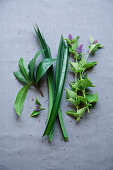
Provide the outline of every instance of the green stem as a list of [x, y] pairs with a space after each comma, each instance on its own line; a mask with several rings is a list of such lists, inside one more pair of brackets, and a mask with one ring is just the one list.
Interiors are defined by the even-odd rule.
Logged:
[[90, 52], [89, 51], [86, 58], [86, 62], [89, 56]]
[[[86, 105], [88, 112], [89, 113], [90, 113], [89, 108], [87, 106], [88, 102], [86, 100]], [[86, 98], [85, 90], [84, 88], [83, 93], [84, 98]]]

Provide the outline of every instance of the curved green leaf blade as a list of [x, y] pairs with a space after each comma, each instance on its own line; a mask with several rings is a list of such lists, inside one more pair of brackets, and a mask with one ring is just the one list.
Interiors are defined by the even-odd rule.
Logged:
[[37, 52], [34, 57], [29, 63], [28, 66], [29, 72], [29, 76], [31, 80], [31, 81], [35, 81], [34, 71], [35, 67], [36, 60], [39, 55], [45, 51], [43, 50], [41, 50]]
[[36, 104], [40, 106], [41, 106], [41, 104], [38, 99], [38, 96], [35, 101]]
[[53, 105], [49, 119], [49, 121], [48, 122], [45, 130], [43, 136], [45, 135], [49, 135], [49, 134], [54, 126], [56, 118], [60, 104], [61, 99], [63, 91], [65, 81], [67, 69], [68, 63], [68, 48], [64, 42], [64, 48], [60, 49], [65, 51], [61, 54], [65, 54], [63, 55], [61, 55], [63, 61], [61, 74], [60, 77], [59, 81], [58, 86], [56, 89], [55, 95], [54, 98]]
[[17, 114], [20, 116], [24, 103], [27, 93], [29, 85], [29, 84], [25, 86], [24, 86], [18, 93], [16, 97], [15, 104], [14, 106]]
[[23, 58], [20, 58], [19, 62], [19, 66], [21, 74], [23, 75], [26, 80], [29, 80], [29, 77], [27, 73], [27, 69]]
[[34, 110], [30, 116], [30, 117], [34, 117], [39, 115], [40, 111], [36, 111]]
[[43, 60], [39, 63], [39, 64], [36, 71], [36, 85], [38, 83], [40, 79], [46, 72], [53, 63], [53, 62], [56, 60], [51, 58], [47, 58]]
[[24, 77], [21, 73], [20, 71], [16, 71], [18, 72], [13, 72], [13, 73], [16, 78], [16, 79], [25, 84], [28, 84], [29, 83]]

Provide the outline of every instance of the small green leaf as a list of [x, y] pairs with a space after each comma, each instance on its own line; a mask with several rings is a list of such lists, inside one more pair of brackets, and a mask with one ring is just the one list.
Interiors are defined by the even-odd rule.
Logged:
[[66, 96], [67, 100], [69, 98], [75, 99], [76, 95], [76, 93], [75, 92], [70, 90], [66, 88], [65, 87], [66, 92]]
[[90, 38], [92, 44], [94, 41], [93, 39], [90, 35], [89, 39]]
[[74, 111], [67, 111], [66, 114], [69, 115], [73, 116], [77, 118], [77, 120], [78, 122], [84, 113], [86, 109], [86, 107], [84, 107], [80, 109], [76, 112]]
[[75, 51], [78, 46], [78, 44], [76, 40], [72, 45], [72, 49]]
[[95, 87], [89, 79], [84, 79], [80, 80], [76, 83], [78, 83], [78, 89], [81, 90], [85, 89], [89, 87]]
[[37, 52], [34, 57], [29, 63], [28, 65], [29, 73], [29, 78], [30, 76], [31, 81], [35, 81], [34, 72], [36, 60], [39, 55], [45, 51], [43, 50], [41, 50]]
[[86, 107], [84, 107], [80, 109], [76, 112], [76, 116], [82, 116], [84, 113], [86, 109]]
[[77, 96], [78, 100], [79, 100], [84, 103], [86, 103], [87, 100], [86, 97], [81, 96]]
[[80, 71], [84, 70], [84, 66], [83, 68], [82, 65], [79, 63], [77, 63], [69, 61], [69, 62], [71, 66], [71, 68], [70, 69], [77, 73], [78, 72], [82, 72]]
[[15, 104], [14, 106], [17, 114], [20, 116], [24, 103], [27, 93], [29, 85], [29, 84], [25, 86], [24, 86], [18, 93], [16, 97]]
[[79, 82], [78, 81], [74, 83], [71, 83], [72, 90], [78, 89], [79, 88], [78, 84], [79, 86]]
[[96, 93], [97, 94], [92, 94], [86, 95], [87, 101], [90, 103], [97, 102], [98, 100], [98, 94]]
[[74, 111], [66, 111], [65, 113], [68, 115], [74, 116], [75, 117], [76, 116], [76, 112]]
[[41, 106], [41, 104], [38, 99], [39, 98], [36, 98], [35, 103], [40, 106]]
[[24, 60], [23, 58], [20, 58], [19, 62], [19, 66], [21, 74], [23, 75], [26, 80], [29, 80], [29, 77], [27, 73], [27, 69], [25, 65]]
[[98, 48], [103, 48], [104, 46], [100, 44], [98, 44]]
[[79, 99], [77, 100], [70, 98], [66, 100], [73, 104], [75, 105], [75, 106], [80, 104], [80, 100]]
[[80, 61], [79, 64], [81, 64], [82, 68], [86, 63], [86, 59], [82, 56]]
[[40, 79], [46, 72], [48, 70], [55, 60], [56, 59], [49, 58], [45, 58], [47, 59], [43, 59], [39, 64], [36, 71], [36, 85], [38, 83]]
[[92, 67], [98, 63], [96, 62], [89, 62], [84, 65], [84, 66], [86, 69]]
[[89, 79], [88, 78], [87, 74], [89, 73], [86, 73], [83, 78], [85, 79]]
[[77, 39], [78, 40], [80, 36], [76, 36], [72, 41], [72, 43], [77, 43]]
[[36, 111], [34, 110], [30, 116], [31, 117], [38, 116], [40, 112], [41, 111]]
[[71, 45], [71, 40], [69, 39], [65, 39], [68, 45]]
[[16, 71], [18, 72], [13, 72], [14, 76], [21, 82], [25, 84], [28, 84], [29, 83], [24, 77], [21, 73], [20, 71]]

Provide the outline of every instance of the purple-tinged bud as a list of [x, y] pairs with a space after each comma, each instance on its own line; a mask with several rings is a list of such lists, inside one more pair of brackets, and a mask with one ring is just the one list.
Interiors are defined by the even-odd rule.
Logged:
[[97, 40], [96, 40], [92, 43], [95, 44], [99, 41]]
[[71, 34], [69, 34], [69, 38], [72, 42], [72, 38], [73, 39]]
[[38, 109], [37, 107], [35, 110], [36, 112], [40, 110]]
[[36, 104], [36, 107], [39, 108], [39, 105]]
[[82, 53], [82, 49], [83, 45], [81, 44], [76, 50], [77, 53], [80, 54]]

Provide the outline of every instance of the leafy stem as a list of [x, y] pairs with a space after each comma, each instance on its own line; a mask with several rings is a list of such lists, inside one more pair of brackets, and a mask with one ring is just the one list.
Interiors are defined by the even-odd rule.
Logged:
[[89, 68], [92, 67], [98, 63], [96, 62], [87, 62], [87, 60], [89, 56], [90, 52], [94, 54], [98, 49], [104, 47], [98, 42], [100, 41], [96, 40], [94, 41], [90, 36], [91, 44], [88, 48], [88, 53], [85, 59], [84, 57], [84, 53], [82, 53], [82, 46], [84, 45], [78, 45], [77, 39], [78, 41], [78, 36], [73, 39], [72, 40], [72, 36], [70, 33], [69, 38], [70, 39], [66, 39], [69, 47], [69, 52], [73, 54], [73, 55], [70, 56], [74, 56], [75, 62], [70, 61], [70, 69], [74, 72], [75, 76], [75, 82], [71, 83], [71, 86], [72, 90], [70, 90], [66, 89], [66, 96], [67, 100], [73, 104], [74, 104], [75, 108], [76, 108], [76, 112], [74, 111], [67, 111], [66, 114], [70, 115], [75, 117], [77, 121], [80, 121], [81, 118], [84, 114], [87, 108], [89, 114], [90, 112], [89, 108], [93, 105], [91, 104], [98, 101], [98, 94], [86, 94], [86, 89], [87, 91], [89, 87], [94, 87], [94, 86], [91, 81], [87, 78], [87, 73], [84, 72]]

